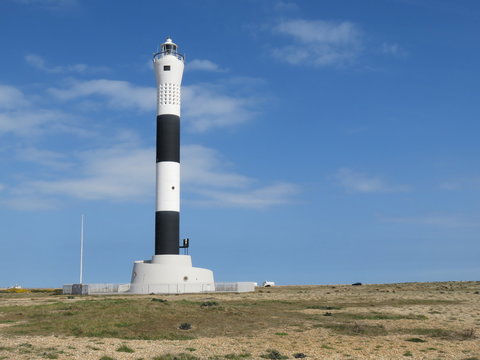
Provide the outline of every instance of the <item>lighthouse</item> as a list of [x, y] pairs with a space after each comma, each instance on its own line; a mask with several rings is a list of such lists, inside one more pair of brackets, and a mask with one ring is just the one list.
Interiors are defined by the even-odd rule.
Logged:
[[181, 87], [185, 57], [178, 52], [178, 46], [169, 37], [160, 47], [160, 51], [154, 54], [153, 61], [157, 87], [156, 146], [156, 191], [155, 214], [155, 252], [151, 260], [135, 261], [133, 268], [130, 289], [131, 293], [142, 294], [159, 293], [163, 294], [174, 293], [186, 293], [207, 292], [215, 290], [213, 271], [206, 269], [193, 267], [191, 255], [180, 255], [180, 248], [189, 247], [189, 241], [185, 239], [181, 247], [179, 238], [180, 220], [180, 131]]

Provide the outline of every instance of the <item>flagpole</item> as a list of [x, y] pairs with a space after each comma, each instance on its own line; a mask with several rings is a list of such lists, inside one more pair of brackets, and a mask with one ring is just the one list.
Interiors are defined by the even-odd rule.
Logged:
[[80, 246], [80, 284], [84, 283], [83, 282], [83, 252], [84, 234], [84, 214], [82, 214], [81, 217], [81, 227]]

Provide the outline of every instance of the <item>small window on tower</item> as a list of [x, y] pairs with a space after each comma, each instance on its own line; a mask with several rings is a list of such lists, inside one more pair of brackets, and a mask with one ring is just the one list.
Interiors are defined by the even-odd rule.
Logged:
[[171, 69], [170, 65], [164, 65], [163, 70], [166, 71], [170, 71]]

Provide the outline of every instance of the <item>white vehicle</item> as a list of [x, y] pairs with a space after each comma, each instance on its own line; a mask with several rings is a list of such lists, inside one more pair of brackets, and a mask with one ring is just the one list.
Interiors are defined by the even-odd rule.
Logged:
[[264, 287], [271, 287], [275, 286], [275, 282], [269, 281], [264, 281], [262, 285]]

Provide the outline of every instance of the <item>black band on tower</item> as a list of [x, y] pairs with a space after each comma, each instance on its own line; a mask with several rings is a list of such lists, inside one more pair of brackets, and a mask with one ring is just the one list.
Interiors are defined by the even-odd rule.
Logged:
[[164, 254], [179, 255], [179, 212], [173, 211], [156, 211], [155, 232], [155, 255], [162, 255]]
[[156, 162], [168, 161], [180, 163], [180, 119], [178, 115], [165, 114], [163, 115], [158, 115], [157, 118], [156, 158]]

